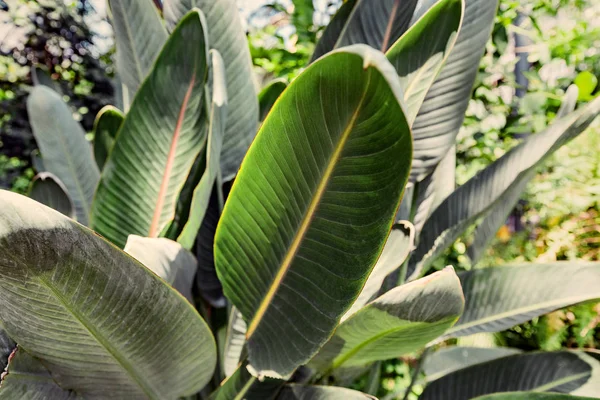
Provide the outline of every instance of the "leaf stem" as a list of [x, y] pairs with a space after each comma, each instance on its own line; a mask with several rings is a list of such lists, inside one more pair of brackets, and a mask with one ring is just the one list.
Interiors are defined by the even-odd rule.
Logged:
[[393, 7], [391, 11], [388, 23], [386, 29], [381, 48], [381, 50], [384, 54], [387, 49], [389, 44], [389, 43], [394, 20], [397, 13], [398, 7], [399, 9], [400, 0], [395, 0]]

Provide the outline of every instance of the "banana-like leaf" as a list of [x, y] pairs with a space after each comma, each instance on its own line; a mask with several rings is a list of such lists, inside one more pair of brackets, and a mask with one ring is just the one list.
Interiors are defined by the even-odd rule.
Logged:
[[326, 386], [318, 386], [294, 384], [288, 384], [283, 387], [276, 399], [277, 400], [350, 400], [376, 400], [374, 397], [354, 390], [338, 387]]
[[509, 392], [507, 393], [501, 393], [489, 395], [478, 397], [473, 400], [593, 400], [594, 398], [590, 397], [586, 397], [574, 396], [566, 394], [554, 393], [525, 392]]
[[361, 366], [371, 362], [394, 358], [419, 349], [442, 334], [458, 320], [464, 307], [464, 300], [459, 281], [452, 267], [447, 268], [422, 279], [395, 288], [371, 302], [338, 326], [332, 338], [325, 344], [311, 361], [310, 366], [317, 370], [322, 374], [327, 374], [338, 368]]
[[382, 252], [358, 298], [342, 318], [342, 322], [365, 306], [369, 302], [375, 298], [381, 289], [385, 279], [390, 274], [399, 268], [407, 258], [414, 245], [414, 227], [409, 221], [399, 221], [393, 225]]
[[48, 370], [36, 359], [27, 353], [22, 348], [18, 348], [12, 357], [8, 367], [0, 382], [0, 399], [5, 400], [45, 400], [49, 399], [56, 400], [71, 400], [82, 399], [75, 393], [61, 388], [52, 377]]
[[9, 338], [7, 334], [0, 326], [0, 371], [4, 371], [8, 364], [8, 360], [10, 356], [15, 350], [17, 345], [13, 340]]
[[521, 353], [522, 351], [518, 349], [503, 347], [493, 347], [489, 348], [452, 346], [452, 347], [443, 348], [427, 356], [423, 363], [423, 370], [427, 377], [427, 381], [433, 381], [452, 372], [486, 362], [504, 357]]
[[400, 82], [403, 87], [408, 121], [412, 125], [429, 89], [442, 68], [456, 42], [464, 11], [464, 0], [441, 0], [432, 7], [393, 44], [387, 52], [386, 56], [394, 66], [400, 78]]
[[[419, 181], [429, 175], [453, 145], [462, 123], [479, 66], [479, 62], [492, 29], [499, 0], [466, 0], [463, 21], [456, 42], [441, 71], [433, 84], [429, 89], [412, 128], [414, 139], [414, 157], [411, 175], [411, 182]], [[424, 0], [413, 16], [413, 21], [418, 21], [437, 0]]]
[[168, 36], [157, 10], [152, 0], [108, 0], [110, 12], [110, 18], [115, 33], [116, 51], [116, 68], [121, 82], [126, 88], [126, 93], [123, 110], [128, 111], [128, 99], [133, 99], [142, 83], [153, 68], [155, 62]]
[[209, 400], [229, 400], [233, 399], [254, 400], [272, 400], [276, 398], [279, 391], [286, 382], [278, 379], [266, 378], [261, 381], [248, 370], [248, 366], [245, 361], [235, 370], [233, 374], [226, 379], [215, 392], [210, 395]]
[[339, 38], [357, 1], [358, 0], [345, 0], [330, 21], [316, 44], [315, 49], [310, 61], [311, 63], [322, 56], [334, 49]]
[[173, 219], [177, 197], [196, 157], [206, 143], [204, 106], [204, 85], [207, 74], [207, 49], [205, 45], [206, 34], [202, 15], [194, 10], [184, 18], [169, 38], [158, 58], [153, 70], [141, 86], [120, 129], [111, 152], [106, 162], [93, 204], [92, 217], [92, 228], [122, 248], [130, 234], [155, 238], [168, 222]]
[[548, 353], [531, 353], [509, 356], [469, 367], [449, 374], [427, 385], [419, 400], [467, 400], [488, 394], [504, 392], [526, 391], [567, 393], [583, 396], [597, 396], [600, 392], [600, 353], [559, 351]]
[[340, 35], [336, 43], [335, 48], [343, 47], [355, 44], [366, 44], [373, 48], [386, 52], [391, 45], [403, 35], [409, 26], [410, 22], [418, 0], [358, 0], [356, 5], [354, 6]]
[[33, 356], [41, 360], [62, 388], [72, 390], [86, 398], [105, 397], [107, 393], [116, 398], [172, 399], [197, 392], [211, 379], [216, 363], [216, 350], [214, 340], [206, 324], [191, 305], [159, 278], [133, 259], [93, 232], [51, 209], [23, 196], [0, 190], [0, 319], [8, 335]]
[[192, 295], [192, 287], [197, 267], [197, 263], [196, 259], [192, 253], [185, 249], [178, 242], [163, 238], [148, 238], [135, 235], [130, 235], [125, 246], [124, 251], [136, 259], [141, 263], [168, 283], [185, 297], [193, 304]]
[[36, 175], [32, 181], [29, 190], [28, 197], [29, 197], [71, 218], [74, 218], [74, 208], [72, 200], [67, 193], [67, 189], [59, 179], [54, 175], [48, 172], [43, 172]]
[[261, 91], [258, 96], [260, 113], [259, 120], [262, 121], [264, 120], [274, 104], [281, 94], [288, 86], [287, 81], [283, 79], [278, 79], [271, 82], [264, 87]]
[[27, 109], [34, 136], [43, 156], [44, 166], [47, 171], [57, 176], [67, 189], [68, 194], [73, 201], [76, 218], [82, 225], [87, 225], [89, 221], [90, 209], [95, 190], [99, 179], [99, 170], [94, 160], [91, 148], [85, 137], [85, 133], [81, 126], [73, 119], [71, 111], [68, 106], [58, 94], [45, 86], [35, 86], [27, 99]]
[[482, 332], [497, 332], [530, 320], [533, 318], [567, 306], [595, 299], [600, 299], [600, 263], [586, 263], [556, 262], [547, 264], [528, 264], [488, 268], [473, 270], [459, 274], [466, 300], [464, 312], [458, 323], [447, 332], [447, 336], [452, 337], [464, 336]]
[[99, 169], [102, 170], [114, 143], [115, 138], [119, 129], [122, 124], [125, 117], [122, 112], [115, 107], [109, 105], [102, 108], [95, 119], [94, 126], [94, 137], [93, 146], [94, 156]]
[[240, 22], [237, 4], [235, 0], [165, 0], [163, 8], [165, 18], [168, 27], [173, 27], [182, 16], [189, 10], [195, 7], [199, 8], [206, 16], [210, 49], [215, 49], [222, 55], [226, 70], [229, 111], [223, 141], [223, 150], [221, 156], [221, 164], [223, 180], [228, 181], [235, 175], [242, 160], [255, 135], [258, 124], [259, 106], [253, 82], [252, 62], [245, 33]]
[[523, 189], [523, 183], [532, 177], [532, 172], [556, 150], [583, 132], [600, 112], [600, 97], [572, 114], [555, 122], [543, 132], [530, 136], [523, 142], [486, 168], [455, 191], [439, 205], [426, 222], [409, 268], [409, 276], [414, 277], [424, 273], [435, 259], [463, 233], [475, 221], [493, 210], [506, 200], [507, 194]]
[[238, 369], [242, 355], [244, 346], [246, 342], [245, 337], [247, 326], [240, 312], [234, 307], [232, 307], [230, 313], [224, 349], [224, 359], [223, 363], [225, 376], [230, 376]]
[[334, 52], [312, 64], [284, 92], [264, 122], [240, 169], [225, 207], [215, 238], [215, 264], [226, 295], [248, 322], [247, 338], [250, 364], [261, 374], [286, 376], [314, 355], [338, 324], [340, 318], [356, 299], [382, 249], [398, 207], [411, 159], [411, 136], [401, 105], [401, 91], [395, 72], [383, 54], [362, 44]]
[[189, 216], [177, 240], [185, 249], [190, 249], [194, 246], [197, 234], [205, 217], [214, 185], [220, 186], [221, 182], [220, 156], [222, 152], [222, 144], [227, 118], [227, 97], [225, 73], [225, 67], [221, 56], [217, 50], [210, 50], [212, 74], [212, 94], [206, 157], [206, 168], [197, 186], [194, 190], [192, 197]]

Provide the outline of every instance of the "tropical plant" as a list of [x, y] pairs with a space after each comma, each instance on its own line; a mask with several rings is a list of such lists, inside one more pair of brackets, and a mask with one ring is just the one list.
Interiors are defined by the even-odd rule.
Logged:
[[[29, 198], [0, 191], [0, 360], [4, 369], [0, 398], [64, 398], [355, 399], [371, 396], [341, 387], [373, 369], [380, 361], [427, 349], [444, 339], [500, 330], [562, 307], [600, 297], [600, 264], [561, 263], [478, 269], [457, 274], [451, 266], [430, 274], [433, 261], [462, 231], [478, 221], [482, 247], [541, 162], [564, 143], [581, 133], [600, 111], [599, 98], [574, 112], [569, 96], [559, 118], [546, 131], [532, 136], [454, 192], [452, 149], [496, 10], [496, 1], [477, 0], [404, 1], [362, 0], [345, 2], [321, 38], [311, 65], [287, 86], [278, 81], [257, 95], [252, 85], [249, 54], [233, 0], [166, 0], [161, 15], [150, 0], [109, 0], [117, 42], [117, 66], [123, 86], [122, 109], [108, 108], [97, 115], [93, 151], [61, 97], [46, 86], [35, 87], [27, 101], [33, 129], [42, 154]], [[495, 393], [534, 391], [597, 397], [598, 354], [592, 351], [519, 354], [509, 351], [486, 354], [476, 351], [477, 356], [426, 360], [439, 378], [426, 387], [421, 398], [468, 399]], [[578, 398], [542, 393], [540, 398]]]

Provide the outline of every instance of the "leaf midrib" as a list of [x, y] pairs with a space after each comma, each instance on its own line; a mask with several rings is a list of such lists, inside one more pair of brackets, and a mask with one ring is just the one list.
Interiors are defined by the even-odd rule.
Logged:
[[368, 65], [364, 65], [368, 72], [367, 80], [362, 94], [357, 106], [350, 119], [346, 128], [342, 134], [336, 147], [335, 147], [327, 166], [316, 189], [315, 193], [304, 216], [292, 242], [285, 255], [278, 271], [270, 287], [258, 308], [252, 320], [248, 325], [246, 337], [249, 341], [259, 325], [274, 297], [292, 263], [297, 252], [310, 226], [310, 224], [335, 168], [347, 141], [355, 125], [371, 84], [372, 70]]

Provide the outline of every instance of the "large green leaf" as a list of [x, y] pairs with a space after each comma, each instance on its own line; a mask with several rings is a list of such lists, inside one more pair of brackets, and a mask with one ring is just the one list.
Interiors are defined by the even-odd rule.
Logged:
[[386, 55], [398, 73], [401, 85], [403, 87], [408, 122], [412, 125], [429, 89], [442, 68], [456, 42], [464, 11], [464, 0], [441, 0], [432, 7], [391, 46]]
[[478, 219], [507, 201], [506, 196], [522, 189], [524, 183], [532, 177], [533, 171], [555, 151], [570, 140], [582, 133], [600, 112], [600, 97], [572, 114], [555, 122], [543, 132], [530, 136], [523, 142], [460, 187], [439, 205], [424, 225], [420, 240], [411, 260], [409, 272], [413, 277], [425, 273], [432, 262], [472, 224]]
[[589, 397], [572, 396], [572, 395], [556, 393], [523, 392], [506, 392], [508, 393], [503, 393], [481, 396], [473, 400], [593, 400], [593, 398]]
[[390, 229], [407, 177], [411, 156], [410, 132], [400, 104], [401, 90], [394, 70], [382, 54], [366, 46], [354, 46], [333, 53], [312, 64], [284, 92], [263, 124], [243, 163], [225, 207], [215, 238], [215, 262], [226, 296], [241, 312], [248, 324], [247, 338], [250, 363], [259, 373], [287, 375], [312, 356], [331, 334], [343, 314], [356, 299], [380, 253]]
[[434, 353], [427, 356], [423, 362], [423, 370], [425, 373], [428, 381], [433, 381], [454, 371], [511, 355], [522, 353], [518, 349], [503, 347], [482, 348], [478, 347], [463, 347], [451, 346], [439, 350]]
[[93, 157], [90, 145], [85, 138], [85, 133], [81, 126], [73, 119], [71, 110], [58, 94], [45, 86], [35, 86], [27, 99], [27, 109], [34, 136], [43, 156], [45, 169], [59, 178], [64, 185], [73, 201], [77, 220], [84, 225], [88, 225], [91, 204], [99, 177], [99, 171]]
[[446, 333], [450, 337], [464, 336], [480, 332], [497, 332], [514, 326], [560, 308], [594, 299], [600, 299], [600, 263], [555, 262], [548, 264], [528, 264], [480, 269], [459, 274], [466, 300], [465, 311], [457, 324]]
[[353, 367], [365, 365], [370, 362], [394, 358], [419, 349], [442, 334], [458, 320], [464, 305], [464, 300], [459, 281], [451, 266], [432, 275], [396, 288], [381, 296], [368, 304], [337, 327], [333, 336], [320, 350], [309, 364], [324, 375], [339, 367]]
[[73, 203], [70, 197], [67, 193], [67, 189], [59, 179], [54, 175], [48, 172], [41, 172], [35, 176], [31, 183], [28, 194], [29, 197], [71, 218], [74, 218], [74, 208]]
[[353, 9], [357, 2], [357, 0], [345, 0], [342, 4], [334, 16], [333, 16], [316, 44], [314, 52], [311, 58], [311, 62], [312, 62], [333, 50], [344, 28]]
[[114, 107], [109, 105], [102, 108], [95, 119], [94, 126], [94, 134], [93, 149], [96, 162], [101, 171], [113, 146], [115, 138], [119, 129], [122, 124], [125, 117], [121, 111]]
[[227, 123], [223, 140], [223, 150], [221, 156], [222, 173], [224, 181], [230, 180], [237, 172], [239, 166], [246, 152], [256, 133], [258, 122], [259, 110], [258, 101], [254, 87], [253, 80], [252, 63], [245, 33], [241, 24], [237, 5], [235, 0], [164, 0], [164, 15], [168, 26], [173, 27], [182, 16], [189, 10], [195, 7], [200, 8], [206, 17], [210, 49], [217, 49], [222, 56], [226, 70], [228, 101], [228, 114]]
[[7, 369], [0, 382], [0, 399], [5, 400], [45, 400], [49, 399], [56, 400], [70, 400], [81, 399], [76, 393], [62, 389], [54, 380], [47, 369], [41, 363], [41, 362], [25, 352], [21, 347], [14, 354]]
[[206, 142], [203, 101], [204, 97], [204, 85], [207, 73], [207, 50], [205, 46], [206, 35], [201, 14], [193, 10], [184, 18], [169, 38], [152, 71], [140, 88], [120, 129], [102, 174], [93, 205], [92, 216], [92, 228], [122, 248], [130, 234], [155, 238], [174, 216], [176, 200], [196, 157]]
[[[122, 89], [127, 91], [122, 98], [133, 99], [142, 83], [150, 72], [168, 36], [157, 10], [152, 0], [108, 0], [112, 25], [115, 33], [116, 51], [116, 68], [120, 78], [120, 82], [124, 85]], [[129, 105], [127, 100], [124, 105], [126, 112]]]
[[277, 400], [342, 400], [376, 400], [374, 397], [360, 392], [344, 388], [328, 386], [317, 386], [294, 384], [285, 385], [277, 397]]
[[287, 81], [283, 79], [278, 79], [271, 82], [264, 87], [258, 95], [260, 111], [260, 115], [259, 120], [262, 121], [266, 118], [272, 107], [281, 94], [288, 86]]
[[527, 391], [570, 393], [576, 395], [597, 397], [600, 392], [600, 353], [591, 353], [562, 351], [550, 353], [532, 353], [509, 356], [469, 367], [449, 374], [429, 384], [419, 399], [424, 400], [469, 400], [483, 395], [502, 392]]
[[10, 192], [0, 190], [0, 319], [8, 335], [30, 354], [41, 360], [61, 387], [75, 391], [85, 398], [103, 397], [108, 393], [115, 398], [130, 398], [173, 399], [199, 391], [211, 378], [216, 362], [216, 349], [210, 330], [192, 306], [160, 279], [132, 258], [94, 233], [59, 213], [30, 199]]
[[[429, 175], [454, 144], [457, 135], [462, 123], [479, 66], [480, 59], [483, 53], [493, 25], [499, 0], [466, 0], [463, 20], [457, 40], [441, 71], [429, 90], [412, 127], [414, 139], [414, 153], [413, 168], [411, 174], [411, 181], [419, 181]], [[413, 17], [413, 21], [417, 21], [437, 0], [423, 0]]]

